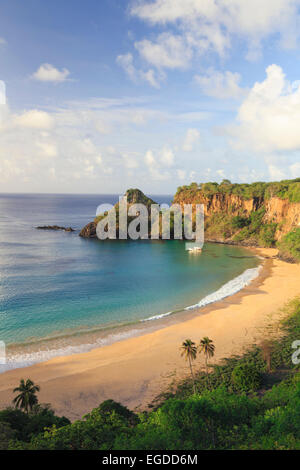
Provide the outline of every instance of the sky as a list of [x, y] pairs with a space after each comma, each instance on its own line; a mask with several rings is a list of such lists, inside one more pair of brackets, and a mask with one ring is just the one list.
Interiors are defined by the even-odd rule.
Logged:
[[149, 194], [173, 194], [178, 187], [193, 182], [221, 181], [225, 178], [235, 182], [271, 181], [300, 177], [300, 0], [179, 0], [0, 0], [0, 192], [93, 193], [123, 193], [127, 188], [137, 187]]

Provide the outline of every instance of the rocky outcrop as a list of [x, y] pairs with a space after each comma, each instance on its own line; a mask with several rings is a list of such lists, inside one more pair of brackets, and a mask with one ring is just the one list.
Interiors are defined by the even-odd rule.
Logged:
[[[126, 191], [125, 195], [127, 199], [127, 211], [133, 204], [141, 204], [145, 205], [148, 209], [148, 214], [150, 218], [150, 209], [152, 204], [156, 204], [152, 199], [147, 197], [143, 192], [138, 189], [130, 189]], [[97, 238], [96, 230], [97, 224], [100, 219], [104, 216], [101, 214], [96, 217], [94, 221], [86, 225], [81, 231], [79, 235], [84, 238]], [[117, 238], [118, 236], [118, 231], [119, 227], [118, 224], [119, 202], [114, 205], [116, 211], [117, 221]], [[129, 222], [135, 217], [128, 217]]]
[[96, 224], [95, 222], [91, 222], [88, 224], [80, 231], [79, 236], [85, 238], [96, 238]]
[[[137, 189], [130, 189], [126, 191], [125, 196], [127, 199], [128, 206], [130, 206], [134, 204], [142, 204], [148, 207], [148, 210], [152, 204], [156, 204], [157, 203], [150, 198], [145, 195], [141, 190]], [[118, 206], [118, 204], [115, 205]]]
[[55, 225], [51, 226], [40, 226], [36, 227], [36, 229], [41, 230], [50, 230], [59, 231], [59, 230], [67, 232], [72, 232], [76, 231], [72, 228], [70, 227], [63, 227]]

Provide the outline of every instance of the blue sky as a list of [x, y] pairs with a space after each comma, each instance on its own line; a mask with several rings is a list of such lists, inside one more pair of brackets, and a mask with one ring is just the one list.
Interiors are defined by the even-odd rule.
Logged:
[[4, 192], [45, 192], [120, 193], [129, 187], [139, 187], [147, 193], [173, 193], [178, 186], [192, 182], [217, 181], [228, 178], [235, 182], [247, 182], [300, 177], [300, 88], [299, 45], [300, 0], [141, 0], [137, 1], [105, 0], [50, 0], [8, 0], [0, 3], [0, 102], [4, 103], [3, 84], [6, 88], [6, 104], [0, 104], [0, 190]]

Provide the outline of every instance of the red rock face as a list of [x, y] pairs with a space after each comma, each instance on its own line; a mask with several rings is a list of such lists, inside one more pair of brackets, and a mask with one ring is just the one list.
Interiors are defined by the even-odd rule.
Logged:
[[287, 200], [285, 200], [275, 197], [265, 202], [266, 211], [265, 222], [271, 222], [278, 223], [280, 226], [277, 231], [276, 235], [277, 239], [281, 239], [283, 235], [290, 231], [292, 229], [300, 226], [300, 203], [292, 203]]
[[266, 210], [266, 214], [263, 220], [267, 223], [278, 223], [278, 228], [274, 237], [279, 241], [286, 233], [295, 228], [300, 226], [300, 203], [294, 203], [275, 197], [265, 201], [261, 198], [244, 199], [237, 195], [218, 193], [209, 198], [204, 197], [200, 190], [191, 195], [185, 195], [184, 191], [175, 197], [173, 202], [182, 206], [185, 204], [204, 204], [204, 212], [207, 218], [216, 213], [221, 212], [234, 216], [241, 215], [248, 217], [252, 212], [257, 210], [264, 206]]
[[235, 195], [228, 195], [220, 193], [216, 194], [209, 198], [203, 196], [199, 190], [194, 196], [190, 197], [185, 197], [184, 192], [175, 197], [173, 202], [179, 204], [183, 207], [184, 204], [204, 204], [204, 211], [206, 216], [209, 216], [215, 213], [221, 212], [225, 212], [230, 214], [234, 216], [242, 213], [246, 216], [249, 216], [252, 211], [256, 211], [263, 205], [263, 201], [259, 198], [255, 198], [247, 200], [239, 196]]

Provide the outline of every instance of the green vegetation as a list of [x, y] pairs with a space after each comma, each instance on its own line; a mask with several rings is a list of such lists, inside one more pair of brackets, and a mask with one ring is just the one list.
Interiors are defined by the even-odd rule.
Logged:
[[8, 449], [11, 442], [14, 441], [17, 446], [26, 446], [31, 440], [35, 436], [43, 432], [46, 428], [54, 426], [58, 429], [71, 423], [67, 418], [55, 416], [54, 412], [48, 404], [43, 405], [39, 404], [37, 394], [40, 390], [39, 386], [29, 379], [25, 380], [21, 378], [19, 386], [12, 391], [19, 394], [13, 400], [14, 407], [8, 407], [0, 412], [0, 450]]
[[214, 213], [205, 220], [205, 229], [207, 238], [215, 238], [216, 237], [222, 240], [226, 240], [230, 239], [234, 242], [247, 244], [256, 246], [271, 247], [275, 245], [276, 241], [275, 235], [279, 224], [273, 223], [268, 223], [264, 222], [265, 211], [265, 207], [262, 207], [256, 211], [251, 212], [250, 216], [241, 215], [233, 216], [229, 213], [223, 212], [218, 212]]
[[280, 243], [278, 243], [279, 251], [279, 256], [283, 259], [294, 262], [300, 262], [300, 227], [286, 234]]
[[[49, 407], [35, 405], [29, 413], [16, 409], [9, 408], [0, 412], [0, 449], [25, 449], [74, 450], [78, 449], [111, 450], [143, 449], [147, 450], [248, 449], [300, 449], [300, 375], [299, 366], [291, 361], [293, 341], [300, 339], [300, 299], [295, 299], [287, 308], [287, 317], [281, 324], [281, 333], [280, 338], [269, 335], [268, 340], [259, 345], [255, 345], [243, 355], [224, 359], [221, 365], [210, 366], [214, 370], [208, 375], [200, 369], [179, 383], [173, 384], [168, 392], [157, 398], [156, 404], [152, 411], [137, 415], [123, 406], [111, 400], [106, 401], [81, 419], [71, 424], [66, 418], [57, 418]], [[203, 341], [213, 353], [212, 342], [203, 338]], [[191, 342], [192, 350], [195, 358], [195, 343]], [[183, 351], [188, 351], [191, 347], [186, 347]], [[196, 384], [197, 393], [193, 392]]]
[[249, 390], [254, 391], [258, 390], [261, 384], [261, 374], [255, 364], [247, 363], [243, 363], [236, 365], [232, 372], [232, 376], [231, 377], [232, 383], [236, 389], [241, 391], [248, 392]]
[[0, 412], [0, 450], [4, 450], [9, 447], [10, 443], [17, 447], [21, 446], [26, 447], [34, 437], [44, 432], [45, 429], [54, 426], [58, 429], [71, 423], [66, 417], [57, 417], [49, 405], [35, 405], [32, 410], [28, 413], [15, 408], [7, 408], [1, 411]]
[[240, 196], [246, 199], [259, 198], [262, 200], [267, 200], [275, 196], [281, 199], [287, 199], [291, 202], [300, 202], [300, 178], [292, 180], [285, 180], [278, 182], [272, 182], [268, 183], [262, 182], [257, 182], [250, 184], [233, 184], [228, 180], [224, 180], [219, 184], [215, 182], [211, 182], [198, 184], [194, 182], [187, 186], [182, 186], [178, 188], [176, 196], [183, 192], [190, 195], [198, 191], [201, 191], [205, 197], [209, 198], [216, 194], [230, 194]]
[[232, 222], [232, 228], [235, 229], [241, 229], [250, 225], [251, 222], [249, 218], [240, 216], [234, 216], [232, 219], [231, 224]]
[[[150, 214], [149, 210], [152, 204], [156, 204], [156, 202], [146, 196], [143, 192], [138, 189], [134, 188], [136, 189], [131, 188], [126, 191], [125, 195], [127, 198], [127, 207], [128, 207], [134, 204], [142, 204], [147, 207], [149, 214], [150, 216]], [[118, 233], [119, 217], [119, 202], [114, 205], [116, 215], [117, 225], [117, 231]], [[97, 223], [105, 217], [108, 213], [109, 212], [104, 212], [106, 213], [100, 214], [94, 219], [95, 224], [96, 223]], [[129, 221], [133, 220], [136, 216], [128, 217]]]
[[[275, 245], [275, 235], [277, 228], [277, 224], [273, 223], [264, 223], [265, 207], [262, 207], [256, 211], [252, 212], [249, 218], [237, 217], [233, 218], [233, 228], [237, 226], [237, 222], [240, 226], [241, 230], [233, 237], [234, 241], [239, 242], [246, 240], [251, 241], [251, 243], [255, 245], [259, 245], [265, 247], [271, 247]], [[241, 228], [241, 224], [243, 227]]]

